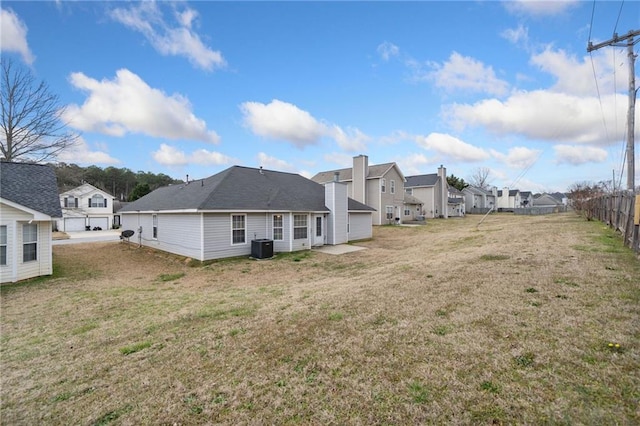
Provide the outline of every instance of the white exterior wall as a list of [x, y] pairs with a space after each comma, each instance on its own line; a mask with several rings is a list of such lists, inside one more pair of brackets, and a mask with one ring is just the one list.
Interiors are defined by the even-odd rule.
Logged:
[[290, 231], [291, 251], [296, 251], [308, 249], [312, 248], [312, 241], [314, 229], [313, 219], [313, 215], [306, 213], [297, 213], [295, 214], [303, 214], [307, 216], [307, 239], [293, 239], [294, 231], [294, 222], [293, 218], [294, 214], [290, 213], [291, 216], [290, 221]]
[[33, 215], [15, 208], [0, 203], [0, 225], [7, 225], [7, 265], [0, 266], [0, 283], [14, 282], [43, 275], [50, 275], [53, 273], [52, 250], [51, 244], [52, 238], [52, 221], [32, 221], [31, 224], [37, 224], [38, 228], [37, 255], [37, 261], [23, 262], [23, 251], [22, 226], [33, 219]]
[[330, 210], [328, 217], [326, 229], [326, 239], [327, 243], [332, 245], [344, 243], [348, 242], [348, 211], [347, 213], [348, 205], [347, 186], [343, 184], [333, 182], [325, 185], [325, 204]]
[[369, 212], [350, 212], [348, 216], [349, 218], [349, 228], [348, 241], [353, 241], [372, 238], [372, 221], [373, 215]]
[[[153, 221], [151, 213], [127, 213], [121, 215], [122, 225], [122, 230], [132, 230], [136, 232], [129, 241], [153, 248], [184, 256], [202, 260], [201, 227], [200, 213], [185, 214], [157, 213], [157, 239], [153, 239]], [[142, 226], [142, 234], [138, 233]]]

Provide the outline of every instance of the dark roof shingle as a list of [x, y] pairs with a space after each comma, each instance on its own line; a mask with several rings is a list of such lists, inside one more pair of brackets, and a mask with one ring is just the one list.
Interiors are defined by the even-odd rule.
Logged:
[[[267, 210], [300, 211], [329, 211], [325, 204], [324, 186], [296, 174], [237, 166], [233, 166], [215, 175], [203, 179], [181, 184], [162, 187], [123, 207], [119, 212], [146, 211], [187, 210], [201, 211], [206, 210], [262, 211]], [[350, 201], [349, 208], [355, 210], [364, 210]]]
[[61, 207], [58, 195], [57, 180], [55, 172], [51, 166], [30, 163], [0, 162], [0, 197], [7, 200], [55, 218], [62, 217]]

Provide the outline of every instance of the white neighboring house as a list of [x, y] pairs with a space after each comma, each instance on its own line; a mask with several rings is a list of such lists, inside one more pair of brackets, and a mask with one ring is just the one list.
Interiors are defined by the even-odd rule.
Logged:
[[83, 231], [89, 229], [93, 229], [97, 227], [106, 230], [112, 228], [114, 218], [113, 205], [115, 197], [108, 193], [87, 183], [83, 183], [82, 185], [62, 193], [59, 196], [60, 205], [62, 208], [63, 218], [57, 221], [57, 229], [64, 232]]
[[53, 273], [52, 250], [52, 224], [55, 218], [63, 217], [57, 195], [57, 182], [54, 170], [49, 166], [25, 163], [0, 162], [0, 283], [8, 283]]

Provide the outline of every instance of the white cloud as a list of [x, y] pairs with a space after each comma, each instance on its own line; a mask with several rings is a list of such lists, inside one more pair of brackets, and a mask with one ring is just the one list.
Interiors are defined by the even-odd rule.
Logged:
[[[487, 99], [472, 105], [466, 104], [454, 104], [444, 109], [444, 116], [455, 129], [460, 130], [470, 126], [481, 126], [498, 135], [517, 134], [528, 138], [553, 142], [564, 141], [575, 143], [593, 143], [606, 145], [622, 137], [624, 126], [619, 117], [625, 117], [626, 112], [624, 100], [620, 99], [616, 102], [613, 96], [602, 97], [600, 101], [596, 98], [583, 98], [566, 94], [546, 91], [517, 92], [504, 101], [493, 99]], [[603, 125], [603, 114], [608, 126], [608, 135]], [[619, 125], [618, 128], [614, 125], [617, 121]]]
[[341, 168], [345, 168], [353, 166], [353, 156], [348, 154], [343, 153], [333, 152], [334, 153], [324, 154], [323, 156], [323, 160], [329, 163], [335, 164]]
[[318, 121], [306, 111], [300, 109], [292, 104], [275, 99], [267, 105], [257, 102], [244, 102], [240, 107], [244, 117], [244, 123], [256, 134], [268, 138], [288, 140], [301, 149], [307, 145], [316, 144], [326, 132], [326, 126]]
[[[557, 81], [550, 90], [580, 96], [597, 96], [598, 91], [602, 93], [612, 93], [616, 89], [621, 92], [625, 91], [628, 85], [628, 71], [626, 54], [615, 57], [615, 49], [611, 49], [580, 58], [568, 55], [564, 50], [547, 48], [543, 51], [532, 56], [530, 62], [541, 70], [553, 76]], [[597, 83], [594, 77], [594, 69], [596, 73]], [[619, 66], [619, 69], [614, 69], [614, 66]]]
[[430, 64], [435, 70], [426, 74], [422, 78], [434, 81], [435, 85], [449, 92], [461, 90], [477, 93], [486, 93], [498, 96], [502, 96], [508, 92], [509, 84], [505, 81], [498, 78], [491, 66], [487, 66], [476, 59], [453, 52], [447, 61], [442, 64], [432, 63]]
[[128, 133], [138, 133], [156, 137], [194, 140], [218, 144], [220, 138], [215, 131], [208, 130], [205, 122], [194, 115], [191, 111], [191, 105], [186, 98], [178, 94], [168, 96], [160, 90], [152, 88], [137, 75], [126, 69], [117, 70], [115, 79], [98, 81], [80, 73], [72, 73], [69, 80], [74, 87], [89, 93], [88, 97], [82, 106], [73, 104], [68, 106], [64, 118], [72, 127], [85, 131], [93, 131], [115, 136], [122, 136]]
[[324, 137], [332, 137], [342, 149], [353, 152], [365, 150], [365, 143], [371, 139], [357, 128], [348, 127], [346, 131], [339, 126], [326, 124], [316, 119], [308, 112], [292, 104], [275, 99], [268, 104], [257, 102], [246, 102], [241, 104], [240, 108], [244, 116], [244, 123], [253, 133], [267, 138], [285, 140], [290, 142], [299, 148], [316, 144]]
[[428, 159], [428, 157], [421, 153], [414, 153], [399, 159], [395, 161], [406, 176], [422, 174], [428, 173], [432, 173], [432, 171], [428, 172], [425, 170], [427, 165], [434, 163]]
[[509, 0], [502, 3], [509, 12], [518, 15], [530, 15], [540, 17], [559, 14], [568, 11], [578, 3], [578, 0]]
[[517, 28], [504, 30], [500, 35], [511, 43], [515, 45], [519, 45], [528, 46], [529, 42], [528, 28], [523, 26], [524, 25], [519, 25]]
[[183, 166], [188, 164], [209, 165], [224, 165], [232, 163], [234, 161], [232, 158], [217, 152], [208, 151], [204, 149], [200, 149], [188, 154], [176, 148], [163, 143], [160, 146], [159, 150], [152, 153], [153, 159], [161, 165], [173, 167], [178, 166]]
[[472, 162], [485, 160], [489, 158], [489, 154], [485, 150], [464, 142], [448, 134], [436, 133], [432, 133], [427, 136], [420, 136], [416, 138], [417, 143], [424, 148], [435, 151], [446, 156], [450, 159], [454, 160]]
[[116, 8], [110, 12], [111, 18], [130, 28], [143, 34], [155, 49], [162, 55], [182, 56], [187, 58], [193, 65], [208, 71], [226, 66], [226, 62], [220, 51], [214, 51], [203, 43], [199, 35], [192, 30], [193, 23], [198, 17], [198, 12], [188, 7], [181, 11], [175, 11], [176, 24], [166, 23], [158, 2], [139, 2], [128, 8]]
[[516, 147], [509, 149], [507, 154], [491, 149], [491, 154], [497, 159], [511, 168], [518, 168], [523, 169], [533, 165], [536, 161], [543, 151], [522, 147]]
[[98, 150], [92, 151], [86, 141], [81, 137], [79, 137], [74, 144], [74, 145], [62, 151], [57, 157], [58, 161], [69, 163], [86, 164], [117, 164], [122, 161], [112, 157], [107, 153], [105, 144], [99, 143], [94, 144]]
[[263, 152], [260, 152], [257, 156], [257, 160], [259, 165], [266, 169], [274, 170], [279, 171], [291, 172], [295, 173], [298, 170], [293, 165], [283, 160], [270, 156]]
[[566, 163], [574, 165], [578, 165], [588, 163], [601, 163], [607, 160], [607, 152], [601, 148], [571, 145], [557, 145], [553, 147], [556, 155], [556, 163]]
[[341, 149], [350, 152], [360, 152], [366, 150], [366, 144], [371, 138], [356, 128], [348, 127], [346, 132], [338, 126], [334, 124], [328, 133], [335, 139]]
[[377, 48], [377, 52], [384, 61], [388, 61], [391, 58], [399, 55], [399, 50], [398, 46], [397, 46], [392, 43], [384, 41], [386, 42], [380, 44]]
[[27, 34], [28, 30], [26, 25], [12, 9], [0, 9], [0, 47], [2, 51], [11, 52], [16, 52], [21, 55], [24, 62], [30, 65], [36, 60], [28, 45], [27, 38]]

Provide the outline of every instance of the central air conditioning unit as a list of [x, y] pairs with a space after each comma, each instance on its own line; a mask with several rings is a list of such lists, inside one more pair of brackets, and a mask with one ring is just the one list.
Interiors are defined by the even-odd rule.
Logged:
[[269, 239], [253, 239], [251, 246], [251, 257], [257, 259], [267, 259], [273, 257], [273, 240]]

